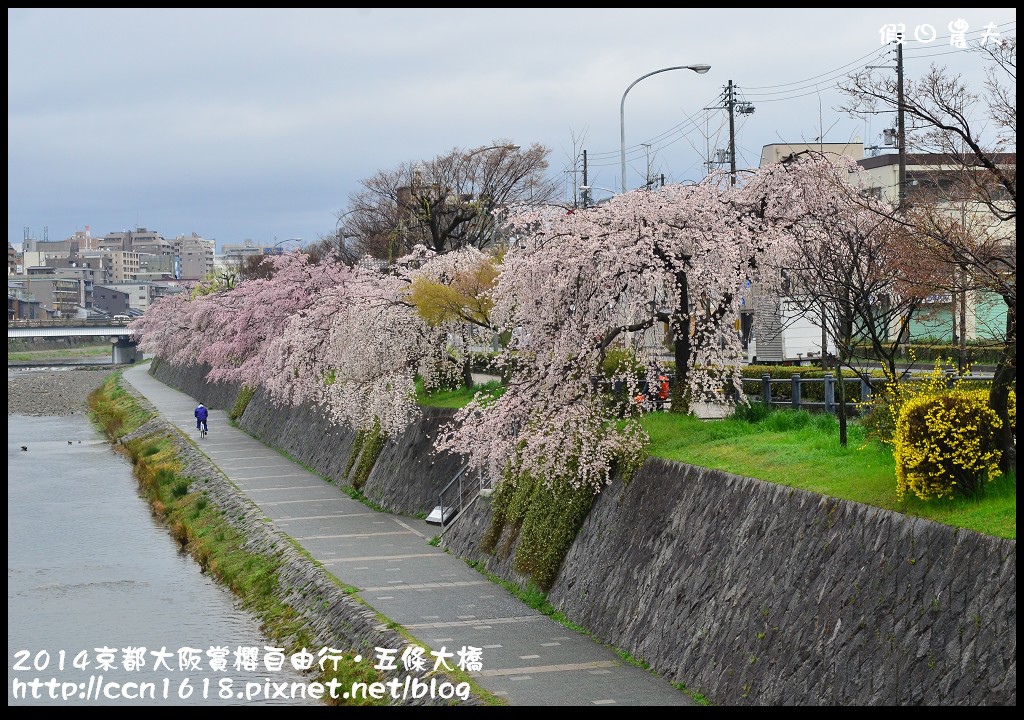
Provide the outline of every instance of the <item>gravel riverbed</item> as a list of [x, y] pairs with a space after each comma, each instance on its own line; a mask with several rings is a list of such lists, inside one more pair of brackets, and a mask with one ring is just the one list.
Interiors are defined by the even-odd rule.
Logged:
[[98, 366], [94, 368], [73, 366], [66, 368], [38, 368], [8, 369], [8, 415], [43, 416], [62, 416], [87, 413], [87, 398], [90, 392], [101, 385], [111, 372], [110, 366]]

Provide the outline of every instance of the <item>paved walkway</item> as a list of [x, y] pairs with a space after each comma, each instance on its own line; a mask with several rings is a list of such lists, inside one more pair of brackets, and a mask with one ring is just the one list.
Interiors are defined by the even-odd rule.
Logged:
[[[359, 588], [359, 595], [377, 611], [401, 625], [424, 645], [436, 651], [445, 646], [449, 652], [470, 646], [482, 648], [482, 671], [473, 673], [478, 684], [514, 705], [697, 705], [691, 698], [664, 679], [623, 661], [614, 651], [530, 608], [457, 558], [427, 543], [439, 530], [419, 519], [374, 511], [229, 423], [224, 411], [210, 410], [210, 434], [199, 443], [202, 450], [284, 533], [288, 534], [343, 583]], [[185, 434], [195, 435], [193, 412], [197, 400], [152, 378], [148, 364], [128, 368], [122, 376]]]

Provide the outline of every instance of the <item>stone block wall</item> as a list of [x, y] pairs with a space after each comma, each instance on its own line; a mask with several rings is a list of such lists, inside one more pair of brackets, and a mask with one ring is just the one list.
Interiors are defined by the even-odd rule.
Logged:
[[[616, 481], [598, 496], [562, 565], [547, 599], [559, 610], [604, 641], [649, 663], [653, 669], [723, 705], [1016, 705], [1016, 543], [809, 492], [658, 459], [649, 459], [627, 486]], [[425, 409], [423, 418], [383, 450], [362, 492], [392, 512], [415, 514], [434, 507], [439, 489], [456, 473], [458, 459], [432, 456], [431, 441], [441, 423], [451, 420], [452, 410]], [[248, 432], [341, 483], [353, 440], [352, 432], [332, 429], [311, 408], [275, 408], [257, 393], [239, 423]], [[481, 497], [443, 536], [443, 546], [458, 557], [485, 562], [490, 572], [525, 585], [513, 566], [514, 550], [502, 558], [481, 553], [478, 541], [491, 522], [490, 498]], [[229, 409], [238, 390], [204, 388], [203, 371], [158, 366], [154, 374], [167, 384]]]
[[[606, 642], [648, 662], [655, 670], [722, 705], [1016, 705], [1016, 543], [810, 492], [667, 461], [650, 458], [627, 487], [617, 481], [599, 495], [563, 563], [547, 598], [556, 608]], [[451, 553], [485, 563], [491, 572], [522, 584], [527, 581], [513, 569], [514, 547], [504, 558], [482, 554], [478, 542], [491, 521], [490, 499], [479, 498], [471, 511], [443, 534], [442, 543]]]
[[[442, 408], [424, 408], [422, 417], [401, 435], [386, 442], [361, 491], [368, 499], [389, 511], [409, 515], [427, 514], [438, 504], [440, 492], [456, 473], [461, 465], [459, 458], [448, 454], [434, 455], [432, 449], [433, 439], [441, 426], [452, 419], [454, 411]], [[237, 424], [240, 428], [261, 441], [287, 454], [335, 484], [351, 486], [350, 472], [346, 472], [354, 447], [355, 433], [349, 429], [333, 426], [317, 408], [306, 405], [293, 407], [275, 405], [262, 392], [256, 391]], [[231, 410], [242, 388], [232, 383], [207, 383], [205, 379], [208, 368], [200, 365], [184, 367], [156, 361], [150, 373], [164, 383], [203, 401], [210, 408]]]

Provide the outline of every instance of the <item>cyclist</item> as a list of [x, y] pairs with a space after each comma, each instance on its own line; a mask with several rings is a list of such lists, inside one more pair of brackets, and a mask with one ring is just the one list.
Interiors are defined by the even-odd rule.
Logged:
[[195, 408], [194, 415], [196, 419], [196, 428], [205, 432], [208, 430], [207, 422], [208, 416], [208, 409], [200, 402], [198, 406]]

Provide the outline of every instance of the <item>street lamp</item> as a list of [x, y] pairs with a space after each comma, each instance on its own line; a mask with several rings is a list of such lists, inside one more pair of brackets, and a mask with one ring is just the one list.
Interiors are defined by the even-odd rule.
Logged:
[[661, 69], [645, 74], [631, 83], [626, 89], [622, 96], [620, 104], [620, 125], [621, 147], [621, 181], [622, 192], [626, 192], [626, 160], [625, 141], [624, 118], [624, 103], [627, 95], [630, 89], [642, 80], [652, 75], [672, 70], [685, 69], [691, 70], [699, 74], [707, 73], [712, 67], [706, 64], [696, 64], [698, 65], [675, 66]]
[[277, 249], [286, 243], [295, 242], [301, 246], [302, 238], [289, 238], [277, 241], [277, 237], [275, 234], [274, 238], [275, 242], [271, 247], [271, 254], [278, 254]]
[[336, 220], [335, 232], [332, 240], [337, 243], [337, 249], [336, 256], [339, 261], [346, 262], [350, 259], [349, 252], [346, 243], [346, 238], [351, 237], [358, 237], [354, 234], [346, 232], [344, 220], [347, 217], [361, 210], [361, 207], [355, 207], [337, 215]]
[[477, 154], [491, 150], [500, 149], [510, 151], [515, 151], [520, 149], [520, 145], [508, 144], [506, 145], [498, 145], [476, 149], [468, 153], [465, 157], [467, 159]]

